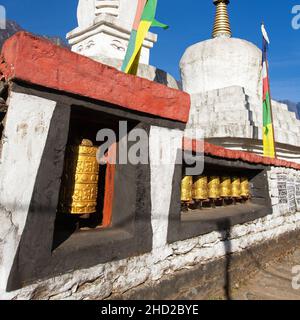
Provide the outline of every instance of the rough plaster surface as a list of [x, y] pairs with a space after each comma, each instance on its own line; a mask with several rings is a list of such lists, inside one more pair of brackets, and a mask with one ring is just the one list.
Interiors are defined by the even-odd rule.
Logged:
[[[85, 270], [80, 270], [34, 284], [18, 291], [10, 293], [1, 292], [0, 298], [6, 299], [103, 299], [120, 294], [144, 284], [156, 284], [166, 277], [174, 276], [179, 271], [192, 268], [199, 264], [205, 264], [221, 257], [229, 252], [236, 253], [267, 240], [274, 239], [287, 232], [300, 229], [300, 215], [299, 208], [291, 212], [288, 206], [279, 204], [278, 183], [278, 175], [285, 175], [296, 182], [300, 177], [299, 171], [289, 169], [272, 167], [268, 175], [273, 208], [273, 214], [243, 225], [238, 225], [232, 228], [229, 239], [221, 232], [215, 232], [188, 240], [175, 243], [171, 245], [166, 244], [167, 224], [167, 215], [170, 193], [168, 188], [163, 193], [161, 188], [157, 190], [152, 190], [153, 201], [163, 200], [168, 202], [156, 203], [152, 210], [152, 214], [154, 237], [153, 242], [154, 248], [152, 252], [141, 256], [96, 266]], [[151, 178], [153, 189], [157, 186], [153, 183], [158, 183], [156, 174], [161, 174], [166, 181], [170, 180], [173, 169], [165, 167], [161, 168], [153, 166]], [[154, 146], [157, 140], [156, 133], [167, 134], [156, 128], [152, 128], [150, 145]]]
[[0, 283], [1, 291], [5, 289], [7, 280], [25, 224], [31, 199], [36, 177], [47, 137], [50, 123], [56, 104], [56, 102], [29, 95], [16, 93], [12, 93], [9, 99], [9, 108], [7, 114], [6, 124], [2, 139], [2, 149], [0, 161], [0, 170], [1, 174], [0, 187]]

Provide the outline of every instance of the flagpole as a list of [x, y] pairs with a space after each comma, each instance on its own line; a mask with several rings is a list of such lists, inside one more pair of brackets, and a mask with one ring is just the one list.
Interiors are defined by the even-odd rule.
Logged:
[[268, 88], [270, 95], [270, 109], [271, 113], [272, 127], [272, 132], [274, 144], [274, 150], [275, 158], [277, 158], [276, 144], [275, 135], [274, 125], [273, 116], [272, 98], [272, 97], [270, 85], [269, 67], [269, 65], [267, 57], [267, 51], [266, 53], [266, 65], [268, 77], [269, 79], [268, 84]]
[[[268, 87], [270, 99], [270, 109], [272, 125], [272, 132], [274, 144], [274, 153], [276, 159], [277, 157], [276, 144], [275, 135], [274, 124], [273, 115], [272, 98], [271, 90], [270, 85], [269, 67], [268, 59], [267, 54], [267, 49], [266, 51], [262, 53], [265, 54], [265, 60], [267, 72], [268, 80]], [[266, 41], [263, 35], [263, 50], [265, 47], [265, 43]], [[262, 22], [262, 25], [264, 25], [264, 22]]]
[[270, 86], [269, 68], [268, 62], [267, 60], [266, 62], [266, 66], [268, 74], [269, 79], [268, 84], [270, 96], [270, 109], [271, 113], [272, 127], [272, 132], [274, 144], [274, 150], [275, 158], [277, 158], [276, 146], [275, 133], [274, 127], [273, 114], [272, 100], [272, 96]]

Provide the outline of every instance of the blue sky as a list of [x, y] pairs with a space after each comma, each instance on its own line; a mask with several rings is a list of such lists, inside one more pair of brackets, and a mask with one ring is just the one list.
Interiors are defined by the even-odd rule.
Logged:
[[[291, 25], [292, 17], [292, 6], [300, 4], [300, 0], [231, 0], [229, 7], [233, 36], [251, 41], [260, 47], [261, 43], [260, 23], [264, 19], [271, 41], [269, 61], [270, 65], [271, 87], [273, 98], [280, 99], [289, 99], [295, 101], [300, 101], [300, 30], [294, 30]], [[172, 26], [169, 30], [165, 31], [158, 29], [152, 29], [159, 34], [159, 41], [151, 52], [151, 64], [167, 71], [179, 79], [179, 61], [186, 48], [192, 44], [210, 38], [214, 17], [214, 7], [211, 0], [159, 0], [157, 19]], [[14, 20], [27, 30], [35, 33], [65, 37], [65, 33], [77, 26], [76, 15], [77, 0], [5, 0], [0, 3], [6, 7], [7, 17]]]

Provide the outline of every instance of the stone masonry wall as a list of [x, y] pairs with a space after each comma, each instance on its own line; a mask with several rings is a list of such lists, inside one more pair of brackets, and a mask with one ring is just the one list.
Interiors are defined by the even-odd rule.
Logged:
[[[163, 280], [170, 277], [174, 277], [182, 271], [220, 259], [229, 253], [239, 253], [254, 246], [279, 237], [290, 232], [300, 229], [300, 211], [299, 204], [300, 172], [292, 169], [272, 167], [268, 174], [273, 210], [273, 214], [244, 225], [237, 225], [230, 230], [230, 237], [226, 238], [224, 233], [215, 232], [202, 236], [168, 245], [158, 234], [154, 236], [156, 244], [152, 252], [141, 256], [96, 266], [86, 270], [80, 270], [34, 284], [21, 290], [10, 293], [1, 293], [0, 298], [5, 299], [104, 299], [114, 296], [124, 294], [135, 288], [141, 288], [145, 285], [157, 285]], [[161, 226], [161, 228], [155, 228], [154, 232], [166, 235], [167, 222], [166, 224], [167, 214], [159, 214], [168, 206], [165, 204], [158, 207], [152, 218], [154, 222], [153, 226]], [[170, 176], [170, 170], [164, 174]]]
[[[192, 103], [188, 128], [199, 128], [204, 131], [205, 138], [225, 138], [223, 137], [237, 138], [262, 139], [263, 115], [262, 104], [260, 98], [255, 96], [248, 96], [245, 92], [244, 88], [237, 86], [233, 86], [191, 95]], [[296, 119], [295, 113], [288, 111], [287, 105], [274, 101], [272, 102], [275, 134], [276, 142], [287, 144], [293, 146], [300, 146], [300, 141], [299, 137], [300, 129], [300, 121]], [[216, 127], [216, 121], [218, 124]]]

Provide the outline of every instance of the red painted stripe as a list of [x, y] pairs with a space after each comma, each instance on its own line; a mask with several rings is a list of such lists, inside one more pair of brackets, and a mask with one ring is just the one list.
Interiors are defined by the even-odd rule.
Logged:
[[99, 63], [81, 55], [74, 53], [67, 49], [57, 46], [46, 40], [25, 32], [19, 32], [5, 42], [2, 51], [2, 62], [0, 65], [0, 71], [7, 80], [20, 80], [29, 83], [102, 101], [110, 103], [126, 109], [137, 111], [147, 114], [156, 116], [185, 123], [188, 121], [190, 106], [190, 97], [188, 94], [145, 79], [123, 73], [118, 71], [114, 68]]
[[263, 100], [266, 100], [266, 96], [268, 92], [269, 88], [269, 83], [268, 78], [264, 78], [263, 81]]
[[117, 145], [115, 142], [110, 148], [110, 161], [107, 161], [106, 166], [105, 188], [104, 193], [104, 194], [103, 217], [101, 227], [104, 228], [111, 226], [112, 218], [113, 203], [115, 186], [114, 180], [115, 178], [115, 164], [114, 160], [116, 159]]
[[[270, 158], [257, 155], [253, 153], [241, 151], [237, 151], [228, 149], [208, 143], [209, 142], [204, 142], [204, 152], [205, 154], [221, 158], [239, 160], [247, 162], [256, 164], [269, 165], [279, 167], [291, 168], [293, 169], [300, 170], [300, 164], [284, 160]], [[187, 151], [191, 151], [197, 152], [196, 147], [196, 140], [191, 140], [187, 138], [183, 138], [183, 149]], [[202, 152], [203, 150], [198, 150], [198, 152]], [[188, 146], [192, 146], [190, 150]]]
[[104, 228], [108, 228], [111, 224], [112, 216], [112, 212], [114, 193], [114, 188], [115, 168], [115, 164], [107, 164], [105, 182], [105, 193], [104, 198], [103, 217], [101, 227]]

